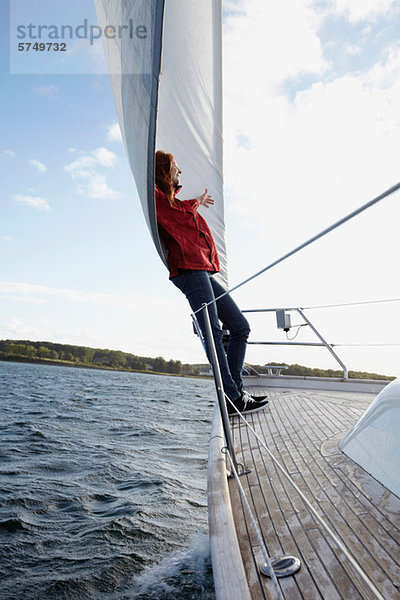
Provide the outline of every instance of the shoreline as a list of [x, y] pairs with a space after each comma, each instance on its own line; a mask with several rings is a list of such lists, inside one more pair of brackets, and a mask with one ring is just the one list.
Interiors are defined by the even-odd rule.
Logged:
[[185, 378], [206, 379], [212, 379], [211, 376], [183, 374], [160, 372], [148, 370], [141, 370], [97, 365], [89, 364], [79, 364], [62, 360], [40, 359], [41, 358], [34, 359], [30, 359], [23, 357], [0, 357], [0, 362], [8, 362], [54, 366], [60, 366], [72, 368], [82, 368], [118, 372], [138, 373], [147, 374], [166, 376]]

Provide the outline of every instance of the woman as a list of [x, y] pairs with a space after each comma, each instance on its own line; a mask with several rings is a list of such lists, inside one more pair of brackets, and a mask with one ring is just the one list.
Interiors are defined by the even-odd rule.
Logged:
[[[181, 201], [175, 197], [180, 188], [179, 177], [181, 172], [172, 154], [158, 151], [156, 155], [155, 182], [156, 209], [159, 232], [168, 252], [168, 261], [171, 281], [185, 294], [194, 313], [205, 303], [213, 302], [208, 308], [225, 393], [240, 412], [247, 413], [259, 410], [269, 401], [264, 398], [255, 399], [244, 390], [241, 375], [245, 355], [247, 339], [250, 331], [249, 324], [228, 293], [214, 303], [214, 299], [226, 291], [212, 275], [220, 271], [219, 259], [214, 240], [205, 219], [196, 211], [200, 204], [208, 208], [215, 203], [207, 190], [196, 199]], [[225, 353], [222, 340], [223, 334], [219, 321], [231, 332], [227, 352]], [[206, 339], [203, 316], [201, 311], [197, 316], [204, 339]], [[227, 402], [228, 414], [235, 414], [236, 410]]]

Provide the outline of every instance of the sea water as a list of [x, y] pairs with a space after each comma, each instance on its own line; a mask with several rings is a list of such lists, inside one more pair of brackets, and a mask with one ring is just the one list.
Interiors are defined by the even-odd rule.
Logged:
[[73, 599], [141, 600], [214, 599], [207, 528], [206, 481], [208, 443], [215, 393], [212, 382], [196, 379], [40, 365], [0, 362], [0, 596], [2, 600]]

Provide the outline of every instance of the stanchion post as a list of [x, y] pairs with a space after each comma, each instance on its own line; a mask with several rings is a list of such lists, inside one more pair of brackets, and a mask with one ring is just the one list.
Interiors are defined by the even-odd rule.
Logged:
[[209, 316], [208, 307], [205, 302], [202, 306], [205, 326], [205, 330], [208, 343], [209, 354], [209, 358], [213, 371], [214, 379], [220, 411], [222, 419], [224, 433], [227, 447], [230, 453], [234, 465], [237, 470], [238, 466], [235, 454], [228, 415], [226, 405], [225, 396], [221, 374], [216, 350]]
[[298, 313], [321, 341], [323, 344], [333, 356], [343, 369], [344, 374], [343, 379], [345, 380], [349, 379], [348, 370], [346, 366], [334, 351], [331, 346], [322, 336], [312, 324], [308, 318], [305, 315], [301, 309], [297, 308], [296, 310]]

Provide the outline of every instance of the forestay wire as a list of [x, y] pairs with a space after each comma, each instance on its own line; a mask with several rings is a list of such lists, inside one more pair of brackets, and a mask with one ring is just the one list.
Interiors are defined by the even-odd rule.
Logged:
[[[400, 182], [399, 182], [381, 194], [344, 217], [330, 226], [295, 248], [278, 259], [274, 261], [259, 271], [225, 292], [207, 304], [207, 306], [217, 301], [224, 296], [234, 291], [262, 274], [301, 250], [324, 236], [353, 218], [395, 192], [400, 189]], [[199, 308], [194, 314], [200, 312], [203, 308]]]

